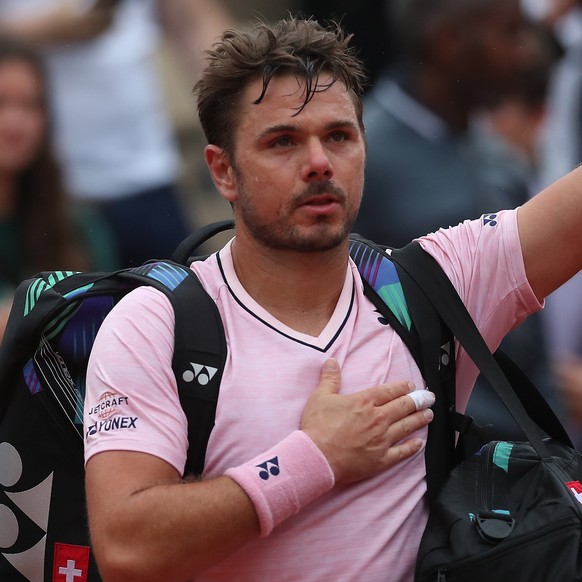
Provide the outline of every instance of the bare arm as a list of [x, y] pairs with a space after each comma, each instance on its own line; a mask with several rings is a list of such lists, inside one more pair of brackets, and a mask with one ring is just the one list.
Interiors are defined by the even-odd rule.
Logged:
[[29, 19], [19, 22], [3, 22], [0, 26], [1, 31], [20, 37], [34, 44], [59, 44], [69, 42], [79, 42], [91, 40], [99, 36], [110, 27], [113, 21], [115, 9], [120, 0], [97, 0], [91, 9], [83, 12], [75, 11], [70, 4], [64, 2], [52, 11], [36, 18]]
[[521, 245], [528, 279], [537, 297], [541, 300], [578, 272], [582, 267], [582, 166], [568, 174], [548, 187], [518, 210], [518, 222]]
[[210, 48], [223, 32], [234, 25], [234, 19], [221, 0], [157, 0], [159, 20], [170, 42], [176, 50], [184, 64], [194, 77], [199, 73], [204, 56], [204, 51]]
[[141, 581], [186, 579], [222, 559], [259, 534], [259, 526], [253, 505], [242, 489], [227, 477], [201, 482], [183, 483], [174, 468], [159, 458], [145, 454], [119, 451], [99, 454], [88, 461], [86, 473], [87, 498], [92, 543], [102, 576], [107, 580]]
[[[257, 514], [245, 492], [231, 479], [223, 476], [212, 480], [186, 483], [180, 481], [177, 472], [164, 461], [146, 454], [127, 452], [104, 452], [92, 457], [87, 464], [86, 483], [91, 539], [103, 579], [130, 581], [187, 579], [220, 561], [259, 534]], [[406, 383], [377, 386], [357, 394], [337, 395], [340, 384], [340, 370], [322, 372], [321, 382], [306, 406], [301, 426], [325, 455], [338, 483], [353, 482], [379, 473], [418, 452], [421, 446], [419, 439], [407, 439], [408, 435], [429, 423], [432, 414], [417, 410]]]

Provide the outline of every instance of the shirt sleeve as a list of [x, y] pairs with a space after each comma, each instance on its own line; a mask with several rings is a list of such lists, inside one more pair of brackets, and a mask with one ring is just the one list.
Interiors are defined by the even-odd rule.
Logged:
[[182, 475], [184, 469], [187, 447], [187, 420], [180, 404], [172, 364], [174, 341], [174, 313], [170, 302], [164, 294], [150, 287], [140, 287], [123, 298], [108, 315], [99, 330], [91, 352], [87, 372], [87, 382], [84, 413], [85, 439], [85, 463], [96, 453], [115, 450], [142, 452], [154, 455], [168, 462]]
[[[418, 239], [422, 247], [436, 259], [453, 283], [489, 347], [493, 351], [497, 348], [506, 334], [521, 323], [530, 314], [542, 308], [527, 279], [519, 237], [517, 218], [517, 210], [506, 210], [496, 213], [483, 215], [479, 220], [466, 221], [455, 227], [445, 229]], [[479, 371], [464, 351], [457, 349], [457, 407], [464, 411], [471, 390]]]

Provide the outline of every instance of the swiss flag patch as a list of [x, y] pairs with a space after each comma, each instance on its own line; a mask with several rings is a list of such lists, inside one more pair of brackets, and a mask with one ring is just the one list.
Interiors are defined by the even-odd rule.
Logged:
[[86, 546], [81, 546], [58, 543], [56, 543], [55, 548], [53, 568], [53, 582], [87, 582], [90, 552], [90, 548]]
[[568, 488], [573, 494], [578, 501], [582, 504], [582, 484], [578, 481], [572, 481], [565, 484]]

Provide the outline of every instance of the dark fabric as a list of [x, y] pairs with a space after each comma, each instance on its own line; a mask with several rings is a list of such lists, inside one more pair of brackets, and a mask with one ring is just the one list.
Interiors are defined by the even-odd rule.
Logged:
[[96, 207], [106, 220], [114, 236], [121, 264], [125, 267], [139, 266], [148, 259], [169, 257], [181, 241], [188, 235], [190, 228], [184, 216], [184, 211], [181, 206], [178, 191], [176, 185], [165, 185], [154, 189], [131, 196], [100, 203]]
[[474, 456], [453, 471], [430, 516], [428, 525], [421, 542], [415, 578], [417, 582], [437, 581], [442, 582], [498, 582], [503, 580], [535, 582], [571, 582], [582, 579], [582, 506], [575, 492], [582, 479], [582, 458], [579, 452], [554, 441], [549, 447], [551, 456], [543, 461], [528, 443], [490, 443]]

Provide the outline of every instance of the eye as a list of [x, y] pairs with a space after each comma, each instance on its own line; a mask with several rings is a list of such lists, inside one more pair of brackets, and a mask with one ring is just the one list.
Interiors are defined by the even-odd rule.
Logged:
[[274, 147], [288, 147], [292, 145], [293, 141], [291, 137], [284, 135], [286, 136], [281, 136], [271, 142], [271, 146]]
[[334, 131], [334, 132], [330, 134], [329, 139], [330, 141], [338, 143], [345, 141], [349, 139], [349, 137], [347, 133], [343, 131]]

